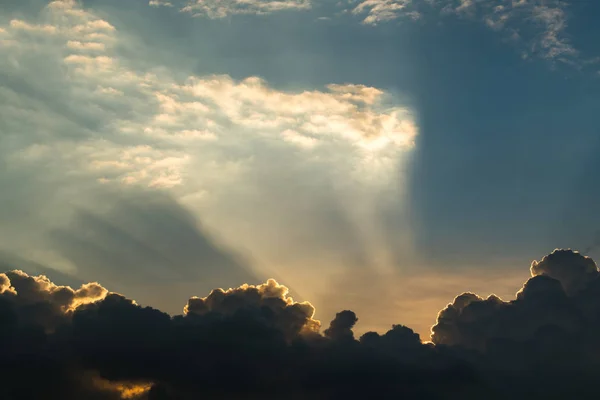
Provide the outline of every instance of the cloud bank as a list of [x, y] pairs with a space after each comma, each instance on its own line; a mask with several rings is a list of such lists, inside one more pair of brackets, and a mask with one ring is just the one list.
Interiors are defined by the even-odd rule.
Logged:
[[[350, 310], [340, 311], [321, 334], [319, 321], [313, 319], [314, 308], [309, 302], [297, 303], [288, 295], [288, 289], [272, 279], [261, 285], [244, 285], [229, 290], [215, 289], [207, 297], [191, 297], [180, 315], [172, 316], [109, 291], [97, 283], [84, 284], [78, 289], [56, 285], [44, 276], [30, 276], [18, 270], [0, 274], [0, 345], [7, 367], [0, 376], [4, 394], [10, 399], [60, 398], [127, 399], [262, 398], [317, 398], [321, 399], [360, 398], [376, 392], [389, 397], [441, 399], [486, 398], [590, 398], [595, 395], [594, 372], [600, 361], [596, 338], [600, 328], [600, 284], [598, 268], [591, 259], [571, 250], [556, 250], [531, 266], [532, 276], [511, 302], [492, 296], [485, 299], [471, 293], [461, 294], [438, 315], [438, 321], [432, 329], [432, 342], [424, 344], [410, 328], [398, 324], [382, 335], [371, 331], [355, 339], [353, 329], [360, 317]], [[35, 378], [36, 386], [26, 383]]]

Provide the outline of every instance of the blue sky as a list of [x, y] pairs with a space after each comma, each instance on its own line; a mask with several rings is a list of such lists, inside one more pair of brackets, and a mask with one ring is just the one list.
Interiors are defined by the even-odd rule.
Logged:
[[600, 49], [598, 45], [600, 5], [597, 1], [509, 0], [379, 0], [335, 2], [313, 0], [168, 2], [94, 0], [45, 2], [30, 0], [0, 4], [0, 239], [0, 251], [7, 266], [26, 266], [66, 280], [100, 280], [105, 286], [130, 293], [140, 301], [177, 312], [190, 294], [202, 295], [214, 287], [273, 277], [290, 286], [297, 296], [311, 300], [324, 320], [341, 307], [350, 307], [362, 316], [363, 329], [384, 327], [399, 319], [423, 332], [434, 315], [456, 293], [468, 290], [511, 296], [528, 273], [529, 263], [558, 247], [584, 249], [592, 245], [600, 225], [598, 210], [600, 153]]

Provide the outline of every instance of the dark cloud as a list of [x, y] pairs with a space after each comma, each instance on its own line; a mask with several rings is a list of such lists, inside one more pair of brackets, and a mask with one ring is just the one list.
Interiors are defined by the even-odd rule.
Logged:
[[485, 299], [471, 293], [465, 293], [455, 298], [453, 302], [440, 312], [436, 323], [432, 328], [432, 342], [438, 345], [457, 346], [478, 351], [488, 356], [487, 361], [492, 365], [511, 368], [540, 368], [544, 373], [562, 371], [566, 368], [583, 369], [599, 363], [600, 359], [588, 352], [596, 346], [592, 338], [600, 332], [598, 313], [600, 305], [598, 270], [593, 260], [574, 251], [557, 249], [540, 261], [533, 261], [531, 268], [531, 277], [512, 301], [504, 301], [493, 295]]
[[[53, 283], [45, 276], [32, 277], [21, 271], [15, 270], [5, 273], [0, 281], [0, 287], [4, 286], [3, 294], [13, 297], [12, 301], [18, 305], [21, 311], [19, 315], [20, 322], [30, 325], [38, 326], [46, 331], [50, 332], [60, 325], [65, 314], [72, 312], [77, 306], [104, 298], [108, 291], [96, 283], [88, 283], [75, 290], [67, 286], [58, 286]], [[6, 288], [7, 282], [11, 286]]]
[[[173, 316], [153, 308], [142, 306], [122, 295], [109, 292], [97, 283], [84, 284], [78, 289], [55, 285], [46, 276], [30, 276], [18, 270], [0, 274], [0, 345], [4, 366], [0, 378], [6, 399], [196, 399], [200, 398], [263, 399], [289, 398], [294, 399], [402, 398], [407, 399], [505, 399], [592, 398], [596, 395], [594, 370], [600, 365], [600, 348], [596, 339], [600, 329], [600, 279], [555, 279], [592, 274], [593, 261], [569, 250], [558, 250], [532, 265], [532, 275], [512, 301], [504, 301], [493, 295], [485, 299], [469, 292], [459, 296], [440, 313], [432, 332], [432, 343], [425, 343], [408, 327], [396, 324], [386, 333], [367, 332], [356, 341], [353, 330], [358, 318], [351, 310], [340, 311], [321, 334], [311, 304], [294, 302], [287, 288], [272, 280], [260, 285], [244, 285], [230, 290], [214, 289], [206, 298], [190, 297], [183, 315]], [[566, 291], [564, 282], [578, 282], [576, 290]]]
[[354, 339], [354, 335], [352, 329], [358, 320], [358, 319], [355, 313], [349, 310], [345, 310], [336, 314], [335, 319], [331, 323], [329, 327], [324, 331], [324, 335], [329, 338], [335, 340], [350, 340]]
[[269, 279], [265, 284], [254, 286], [245, 284], [238, 288], [226, 290], [220, 289], [213, 290], [206, 298], [192, 297], [184, 308], [184, 313], [189, 316], [205, 316], [212, 313], [217, 313], [225, 315], [234, 315], [242, 310], [261, 310], [260, 314], [264, 321], [280, 330], [289, 339], [294, 338], [303, 331], [308, 332], [317, 332], [320, 326], [320, 322], [313, 319], [315, 309], [310, 303], [306, 302], [299, 303], [287, 296], [289, 291], [287, 287], [280, 285], [273, 279]]
[[[74, 399], [83, 398], [193, 399], [200, 398], [278, 398], [284, 394], [292, 398], [337, 398], [354, 394], [366, 396], [378, 385], [394, 394], [426, 393], [430, 391], [426, 379], [445, 381], [452, 387], [457, 386], [448, 379], [458, 377], [447, 366], [448, 378], [436, 371], [422, 374], [417, 380], [412, 373], [402, 373], [409, 368], [403, 360], [412, 359], [414, 363], [422, 363], [428, 357], [438, 357], [432, 346], [422, 346], [416, 334], [406, 327], [396, 327], [386, 335], [373, 337], [360, 342], [353, 339], [352, 327], [358, 318], [350, 311], [340, 312], [323, 337], [318, 331], [319, 322], [312, 319], [314, 308], [308, 303], [297, 303], [288, 296], [288, 289], [271, 280], [259, 286], [244, 285], [235, 289], [215, 290], [205, 298], [190, 298], [184, 315], [172, 317], [156, 309], [144, 307], [121, 295], [107, 292], [97, 284], [87, 284], [76, 290], [54, 285], [44, 277], [31, 277], [17, 270], [0, 275], [0, 313], [3, 337], [2, 346], [7, 359], [20, 364], [2, 377], [4, 390], [10, 398], [21, 399], [48, 398]], [[42, 314], [53, 319], [50, 330], [47, 320], [30, 318], [32, 305]], [[26, 386], [26, 381], [38, 376], [46, 385], [44, 389]], [[44, 374], [42, 367], [51, 369]]]
[[557, 249], [549, 255], [544, 257], [540, 262], [534, 261], [531, 266], [531, 272], [532, 276], [545, 275], [553, 278], [559, 281], [562, 285], [567, 294], [571, 295], [585, 288], [589, 283], [597, 278], [599, 273], [595, 262], [590, 258], [579, 253], [568, 250], [559, 250]]

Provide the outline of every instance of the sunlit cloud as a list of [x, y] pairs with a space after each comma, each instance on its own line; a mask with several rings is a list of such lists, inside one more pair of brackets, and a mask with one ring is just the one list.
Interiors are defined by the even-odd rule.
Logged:
[[155, 7], [173, 7], [173, 5], [170, 1], [162, 0], [150, 0], [149, 3], [150, 6]]
[[67, 46], [68, 48], [76, 50], [103, 51], [106, 49], [106, 45], [104, 43], [92, 42], [87, 42], [75, 41], [71, 40], [67, 42]]
[[[194, 0], [184, 1], [178, 0], [176, 4], [182, 12], [188, 13], [195, 17], [204, 17], [212, 19], [219, 19], [234, 15], [244, 14], [261, 15], [265, 15], [285, 11], [298, 11], [311, 9], [312, 5], [310, 0], [210, 0]], [[149, 5], [153, 7], [174, 7], [174, 2], [162, 0], [150, 0]]]
[[[303, 148], [313, 147], [325, 141], [330, 142], [341, 139], [365, 149], [379, 149], [389, 146], [410, 147], [417, 131], [408, 108], [381, 106], [386, 97], [384, 91], [360, 85], [330, 85], [327, 89], [291, 93], [276, 91], [260, 78], [252, 77], [237, 81], [227, 76], [190, 77], [185, 82], [178, 82], [166, 71], [140, 71], [130, 68], [131, 61], [116, 56], [110, 49], [118, 38], [116, 30], [109, 22], [98, 18], [70, 2], [53, 2], [47, 7], [47, 19], [61, 22], [53, 26], [44, 21], [37, 23], [13, 20], [4, 30], [8, 36], [18, 40], [19, 47], [28, 48], [35, 46], [35, 42], [19, 36], [21, 31], [53, 33], [56, 58], [62, 57], [62, 63], [68, 67], [66, 74], [59, 78], [71, 87], [71, 95], [90, 104], [89, 110], [102, 120], [103, 141], [79, 146], [80, 152], [93, 147], [98, 149], [97, 154], [87, 154], [92, 172], [110, 168], [128, 170], [128, 175], [119, 175], [118, 179], [124, 183], [144, 182], [150, 186], [171, 186], [183, 182], [178, 176], [189, 154], [174, 158], [158, 155], [174, 151], [186, 152], [179, 147], [192, 140], [215, 142], [220, 137], [237, 133], [280, 140]], [[151, 155], [122, 159], [132, 150], [118, 150], [117, 137], [127, 135], [138, 142], [137, 152], [142, 148]], [[127, 106], [131, 111], [123, 116], [111, 109], [116, 106], [115, 97], [129, 96]], [[154, 141], [159, 141], [171, 150], [151, 149], [157, 145]], [[19, 53], [6, 54], [18, 62]], [[78, 40], [92, 34], [94, 41]], [[121, 154], [115, 159], [109, 159], [109, 154]], [[43, 53], [50, 53], [51, 49], [45, 49]]]
[[[382, 193], [402, 207], [405, 194], [398, 184], [397, 168], [407, 162], [418, 134], [415, 111], [384, 90], [356, 83], [340, 83], [295, 90], [280, 90], [257, 76], [236, 79], [228, 75], [199, 75], [167, 69], [135, 53], [121, 52], [122, 47], [141, 48], [145, 45], [118, 29], [108, 20], [72, 1], [54, 1], [37, 18], [21, 19], [1, 25], [1, 38], [16, 45], [0, 47], [0, 69], [11, 78], [6, 87], [0, 88], [0, 98], [5, 106], [0, 111], [4, 134], [0, 140], [0, 160], [10, 166], [7, 183], [22, 182], [19, 191], [3, 193], [3, 201], [15, 202], [17, 211], [2, 217], [6, 221], [25, 215], [18, 226], [7, 222], [2, 229], [12, 230], [11, 238], [1, 246], [22, 249], [35, 242], [40, 251], [51, 251], [47, 232], [72, 229], [75, 206], [85, 209], [104, 208], [95, 195], [107, 190], [129, 191], [141, 188], [168, 192], [205, 222], [206, 226], [229, 244], [250, 249], [254, 263], [267, 272], [276, 270], [299, 292], [310, 292], [312, 269], [332, 265], [333, 271], [347, 263], [366, 265], [369, 252], [376, 251], [373, 244], [360, 243], [358, 237], [370, 237], [369, 231], [381, 229], [370, 214], [359, 210], [375, 209]], [[53, 256], [52, 266], [72, 275], [86, 270], [79, 257], [77, 263], [60, 252]], [[279, 233], [283, 225], [290, 232], [284, 237]], [[31, 260], [40, 258], [25, 250]], [[301, 264], [312, 266], [299, 270]]]
[[420, 16], [419, 12], [414, 9], [411, 9], [411, 5], [416, 0], [368, 0], [358, 2], [358, 4], [352, 8], [352, 13], [356, 15], [366, 15], [363, 20], [363, 23], [367, 25], [377, 25], [378, 23], [395, 20], [401, 17], [408, 17], [412, 19], [418, 19]]

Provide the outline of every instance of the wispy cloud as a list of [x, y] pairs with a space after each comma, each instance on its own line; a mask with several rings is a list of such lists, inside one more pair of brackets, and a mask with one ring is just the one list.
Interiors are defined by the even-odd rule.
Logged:
[[363, 24], [371, 25], [398, 20], [417, 19], [424, 13], [442, 16], [456, 16], [482, 22], [491, 29], [500, 33], [520, 47], [524, 57], [536, 56], [550, 60], [572, 64], [577, 62], [579, 52], [572, 43], [567, 33], [568, 23], [568, 3], [561, 0], [502, 0], [498, 1], [478, 0], [363, 0], [347, 9], [363, 18]]
[[150, 0], [149, 5], [155, 7], [177, 7], [181, 12], [185, 12], [197, 17], [205, 17], [213, 19], [220, 19], [232, 15], [243, 14], [264, 15], [287, 10], [306, 10], [311, 8], [311, 0], [193, 0], [187, 1], [177, 0], [173, 1], [159, 0]]
[[363, 23], [367, 25], [376, 25], [382, 22], [391, 21], [403, 17], [408, 17], [412, 19], [417, 19], [420, 17], [420, 13], [413, 7], [414, 4], [414, 0], [366, 0], [360, 1], [351, 10], [354, 15], [364, 15]]
[[460, 0], [445, 5], [441, 8], [443, 12], [482, 21], [490, 28], [504, 34], [510, 39], [521, 45], [524, 57], [536, 56], [554, 61], [572, 63], [580, 54], [573, 45], [567, 33], [568, 3], [561, 0], [504, 0], [495, 2], [476, 0]]
[[[498, 32], [511, 41], [519, 48], [524, 58], [537, 57], [556, 62], [579, 65], [586, 62], [581, 60], [579, 52], [572, 42], [567, 32], [569, 15], [568, 11], [569, 3], [562, 0], [500, 0], [496, 1], [482, 0], [346, 0], [336, 4], [346, 12], [358, 17], [364, 25], [375, 26], [396, 21], [415, 21], [426, 15], [432, 15], [436, 18], [453, 16], [477, 21]], [[285, 11], [296, 11], [323, 8], [327, 3], [321, 0], [270, 0], [266, 1], [254, 0], [196, 0], [192, 1], [180, 0], [173, 1], [153, 0], [149, 4], [155, 7], [165, 6], [174, 7], [180, 11], [199, 17], [218, 19], [237, 14], [265, 15]], [[320, 17], [330, 19], [332, 15]]]
[[150, 0], [149, 3], [150, 6], [155, 7], [173, 7], [173, 5], [170, 1], [162, 0]]

